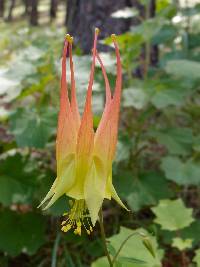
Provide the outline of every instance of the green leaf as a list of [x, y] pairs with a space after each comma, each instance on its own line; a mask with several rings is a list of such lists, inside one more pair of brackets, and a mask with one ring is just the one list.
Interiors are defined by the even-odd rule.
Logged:
[[[121, 251], [119, 255], [119, 257], [133, 258], [133, 259], [145, 262], [148, 267], [161, 266], [161, 262], [160, 261], [162, 257], [162, 251], [158, 249], [158, 245], [156, 239], [148, 234], [147, 231], [141, 228], [134, 230], [129, 229], [127, 228], [121, 227], [120, 229], [120, 233], [116, 235], [115, 235], [108, 239], [113, 247], [114, 247], [116, 251], [117, 251], [122, 243], [127, 237], [136, 232], [141, 232], [148, 236], [152, 244], [153, 249], [156, 253], [156, 257], [154, 259], [152, 256], [149, 252], [144, 246], [142, 240], [142, 238], [138, 235], [137, 234], [133, 236], [126, 242]], [[138, 267], [137, 266], [138, 263], [133, 263], [133, 260], [130, 266], [134, 267]], [[128, 263], [124, 263], [126, 264], [122, 264], [123, 267], [129, 266]]]
[[125, 263], [123, 264], [130, 263], [131, 263], [139, 265], [144, 265], [145, 264], [146, 266], [146, 262], [144, 261], [129, 257], [119, 257], [118, 260], [118, 262]]
[[193, 240], [191, 239], [187, 239], [183, 240], [182, 238], [176, 237], [177, 238], [173, 238], [172, 245], [172, 246], [177, 248], [181, 251], [185, 251], [184, 250], [192, 248], [192, 244]]
[[193, 148], [195, 151], [200, 152], [200, 136], [196, 136], [194, 139]]
[[148, 92], [149, 92], [151, 97], [151, 102], [156, 108], [160, 109], [165, 108], [170, 105], [177, 106], [184, 104], [188, 96], [193, 95], [195, 89], [194, 82], [191, 82], [191, 80], [179, 79], [171, 79], [166, 77], [166, 78], [159, 79], [147, 82], [145, 88], [147, 93]]
[[178, 106], [179, 105], [183, 104], [184, 100], [185, 93], [182, 91], [178, 89], [174, 90], [170, 89], [165, 89], [155, 92], [155, 93], [151, 99], [152, 104], [157, 108], [160, 109], [164, 108], [170, 105]]
[[[102, 257], [98, 259], [92, 263], [91, 267], [108, 267], [108, 259], [106, 257]], [[114, 267], [117, 267], [115, 263]]]
[[186, 208], [182, 200], [181, 199], [173, 200], [165, 199], [167, 200], [161, 200], [157, 206], [153, 208], [152, 209], [152, 210], [156, 216], [155, 222], [161, 225], [162, 229], [173, 231], [179, 230], [186, 227], [190, 225], [194, 220], [192, 216], [192, 209], [188, 208]]
[[193, 260], [193, 263], [194, 261], [197, 265], [197, 267], [200, 267], [200, 249], [197, 249], [195, 252], [195, 256]]
[[200, 232], [200, 221], [198, 220], [197, 220], [193, 222], [190, 226], [185, 228], [180, 231], [180, 234], [183, 239], [192, 239], [193, 241], [193, 245], [197, 245], [199, 242], [199, 236], [196, 234]]
[[55, 134], [56, 126], [56, 114], [55, 110], [47, 109], [41, 110], [41, 113], [38, 113], [34, 110], [19, 108], [11, 115], [10, 120], [10, 130], [14, 135], [17, 143], [19, 147], [27, 147], [44, 148], [47, 142], [52, 135]]
[[12, 256], [16, 256], [22, 252], [27, 253], [31, 255], [35, 253], [45, 242], [45, 221], [43, 216], [33, 213], [19, 214], [10, 210], [6, 210], [0, 213], [0, 250], [7, 253]]
[[18, 153], [12, 152], [12, 154], [10, 150], [10, 153], [5, 155], [1, 157], [0, 162], [0, 201], [3, 205], [8, 206], [14, 203], [29, 203], [32, 199], [33, 194], [36, 189], [36, 181], [39, 174], [36, 170], [35, 162], [30, 160], [29, 157], [25, 157]]
[[166, 24], [168, 25], [163, 25], [163, 26], [160, 30], [154, 37], [152, 41], [155, 44], [162, 44], [168, 42], [173, 41], [173, 40], [176, 36], [178, 32], [177, 33], [177, 28], [175, 26], [171, 25], [170, 25]]
[[124, 107], [133, 107], [137, 109], [141, 109], [144, 108], [147, 103], [148, 99], [148, 97], [146, 93], [140, 88], [129, 88], [124, 90], [123, 91], [123, 103]]
[[185, 7], [182, 8], [182, 14], [185, 16], [191, 16], [198, 15], [200, 11], [200, 5], [196, 0], [196, 4], [195, 6], [195, 1], [194, 1], [192, 6], [190, 7], [186, 4], [185, 3]]
[[200, 165], [190, 160], [186, 161], [185, 163], [181, 161], [178, 157], [173, 157], [169, 156], [163, 158], [161, 164], [161, 169], [165, 172], [166, 178], [175, 182], [180, 185], [199, 185], [200, 183], [200, 178], [199, 174], [200, 170]]
[[166, 8], [170, 5], [172, 4], [170, 0], [157, 0], [156, 11], [159, 12]]
[[164, 22], [164, 21], [162, 17], [157, 17], [155, 18], [151, 18], [146, 20], [142, 23], [137, 26], [132, 26], [131, 30], [133, 34], [140, 34], [142, 37], [144, 41], [148, 41], [152, 39], [160, 30], [161, 29]]
[[184, 77], [188, 79], [200, 79], [200, 63], [198, 62], [193, 61], [184, 59], [181, 59], [177, 60], [172, 60], [168, 61], [165, 68], [167, 73], [174, 75], [178, 77]]
[[133, 211], [139, 211], [142, 207], [152, 205], [156, 205], [160, 199], [172, 197], [173, 195], [169, 188], [168, 183], [165, 178], [161, 173], [153, 172], [148, 172], [141, 174], [138, 179], [134, 177], [132, 173], [126, 172], [119, 172], [117, 176], [114, 179], [114, 183], [117, 191], [122, 198], [126, 200], [129, 206]]
[[108, 243], [107, 246], [109, 253], [114, 257], [116, 253], [116, 252], [115, 248], [110, 244], [112, 243]]
[[166, 147], [171, 154], [186, 155], [191, 152], [193, 140], [193, 136], [192, 131], [190, 128], [167, 128], [169, 129], [164, 129], [161, 131], [155, 131], [153, 134], [155, 138], [156, 138], [158, 142], [166, 146]]
[[36, 67], [32, 64], [26, 61], [27, 60], [22, 61], [23, 60], [16, 62], [12, 62], [11, 66], [9, 70], [6, 74], [6, 77], [10, 79], [15, 81], [19, 81], [21, 82], [26, 76], [31, 74], [35, 72], [36, 71]]
[[[151, 254], [149, 252], [145, 247], [140, 236], [136, 234], [136, 235], [132, 236], [125, 244], [118, 256], [116, 264], [113, 266], [118, 267], [137, 267], [141, 266], [150, 267], [161, 267], [161, 259], [163, 254], [162, 252], [158, 247], [157, 241], [156, 241], [155, 237], [149, 237], [151, 241], [154, 251], [156, 251], [156, 258], [153, 258]], [[109, 242], [113, 248], [114, 251], [117, 251], [124, 240], [129, 236], [136, 232], [139, 233], [143, 233], [148, 236], [150, 236], [149, 235], [146, 230], [145, 230], [141, 228], [134, 230], [133, 230], [123, 227], [120, 228], [120, 233], [109, 238]], [[92, 267], [106, 267], [108, 266], [108, 262], [106, 257], [103, 257], [99, 259], [92, 263]], [[119, 265], [117, 264], [122, 263]]]
[[1, 84], [0, 91], [1, 103], [9, 103], [7, 102], [11, 101], [19, 95], [21, 91], [20, 85], [18, 81], [9, 79], [8, 77], [5, 77], [5, 71], [1, 69], [0, 72], [0, 78]]
[[26, 48], [22, 49], [18, 55], [18, 59], [22, 58], [21, 59], [21, 60], [25, 59], [29, 61], [33, 61], [33, 62], [41, 58], [44, 54], [46, 52], [45, 49], [41, 49], [38, 47], [31, 45]]
[[154, 258], [156, 257], [155, 254], [153, 247], [150, 240], [148, 236], [143, 237], [143, 240], [142, 241], [144, 245]]
[[[198, 245], [199, 241], [199, 237], [197, 234], [199, 231], [200, 233], [200, 224], [199, 220], [197, 221], [195, 221], [187, 227], [183, 228], [184, 229], [179, 230], [179, 233], [182, 239], [185, 239], [183, 240], [189, 239], [193, 241], [192, 244], [193, 247]], [[177, 237], [176, 232], [170, 232], [166, 230], [162, 230], [161, 233], [163, 240], [165, 244], [171, 245], [173, 239]]]
[[[93, 241], [91, 240], [90, 239], [88, 243], [88, 238], [86, 238], [85, 243], [82, 242], [84, 249], [88, 255], [90, 255], [92, 257], [99, 257], [103, 255], [104, 251], [103, 247], [102, 246], [102, 241], [100, 237], [99, 238], [95, 238]], [[78, 241], [79, 242], [80, 239], [74, 242], [75, 243]]]
[[119, 163], [119, 162], [123, 161], [127, 161], [130, 155], [131, 145], [131, 143], [129, 139], [124, 139], [126, 138], [119, 140], [118, 139], [117, 145], [117, 149], [116, 153], [115, 162]]

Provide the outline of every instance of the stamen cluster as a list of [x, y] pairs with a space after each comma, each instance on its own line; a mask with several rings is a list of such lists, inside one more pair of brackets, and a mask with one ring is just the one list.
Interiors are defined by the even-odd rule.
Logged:
[[74, 229], [74, 233], [78, 235], [81, 235], [82, 230], [82, 226], [84, 227], [88, 235], [93, 231], [92, 225], [90, 221], [90, 218], [86, 204], [84, 200], [78, 200], [72, 201], [71, 199], [70, 204], [72, 207], [70, 211], [63, 214], [63, 216], [64, 216], [68, 217], [61, 223], [62, 227], [61, 229], [63, 232], [67, 232], [71, 229]]

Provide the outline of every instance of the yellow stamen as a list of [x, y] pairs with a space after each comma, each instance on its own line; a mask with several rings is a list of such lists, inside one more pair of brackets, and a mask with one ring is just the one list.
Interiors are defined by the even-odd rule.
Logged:
[[71, 43], [73, 42], [73, 37], [68, 34], [67, 33], [65, 37], [68, 42]]
[[95, 29], [95, 33], [98, 35], [100, 31], [99, 28], [96, 27]]
[[77, 229], [77, 234], [81, 236], [81, 227], [77, 227], [77, 228], [76, 231]]
[[116, 41], [116, 34], [111, 34], [111, 37], [113, 41]]
[[71, 229], [71, 225], [68, 224], [68, 225], [62, 227], [61, 230], [64, 232], [66, 232], [70, 230]]
[[62, 227], [61, 230], [64, 232], [66, 232], [70, 230], [71, 228], [74, 229], [74, 233], [78, 235], [81, 235], [82, 230], [82, 226], [84, 227], [88, 235], [93, 231], [89, 218], [89, 216], [85, 201], [83, 200], [76, 200], [74, 201], [70, 200], [70, 202], [71, 210], [68, 212], [63, 214], [64, 216], [67, 215], [67, 219], [66, 219], [61, 223]]

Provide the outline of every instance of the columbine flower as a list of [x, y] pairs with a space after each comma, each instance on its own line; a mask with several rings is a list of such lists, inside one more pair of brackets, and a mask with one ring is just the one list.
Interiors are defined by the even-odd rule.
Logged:
[[[58, 121], [58, 125], [56, 146], [57, 176], [50, 190], [40, 205], [50, 200], [45, 209], [49, 208], [59, 197], [65, 194], [73, 199], [71, 202], [71, 210], [63, 215], [67, 217], [62, 223], [62, 229], [65, 233], [72, 228], [76, 234], [80, 234], [83, 226], [89, 235], [98, 218], [98, 213], [103, 202], [104, 198], [109, 199], [114, 198], [122, 207], [126, 208], [121, 201], [114, 188], [112, 182], [112, 160], [113, 162], [116, 147], [118, 128], [118, 122], [120, 103], [122, 80], [122, 74], [119, 50], [116, 41], [115, 35], [111, 35], [115, 48], [117, 63], [117, 78], [114, 92], [112, 97], [109, 83], [104, 66], [98, 53], [96, 47], [98, 34], [99, 30], [96, 28], [95, 32], [92, 63], [84, 110], [81, 120], [79, 115], [76, 94], [72, 55], [72, 37], [67, 34], [64, 46], [62, 60], [62, 70], [60, 100], [60, 111]], [[92, 89], [94, 77], [95, 63], [96, 59], [99, 61], [105, 82], [106, 94], [106, 102], [102, 117], [96, 132], [94, 132], [93, 125], [93, 117], [91, 105]], [[66, 54], [68, 50], [69, 56], [71, 75], [71, 102], [69, 99], [66, 78]]]

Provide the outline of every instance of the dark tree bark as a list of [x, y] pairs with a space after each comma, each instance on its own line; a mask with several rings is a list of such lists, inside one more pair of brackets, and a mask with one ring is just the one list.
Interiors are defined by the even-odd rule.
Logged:
[[[156, 4], [156, 0], [150, 0], [147, 9], [137, 0], [78, 0], [67, 0], [66, 13], [66, 19], [65, 23], [67, 27], [68, 32], [73, 35], [76, 44], [80, 45], [84, 53], [89, 53], [91, 50], [93, 39], [93, 32], [95, 27], [100, 28], [100, 38], [103, 38], [113, 33], [120, 34], [125, 32], [129, 29], [131, 25], [136, 25], [140, 22], [137, 18], [125, 19], [117, 19], [110, 16], [113, 12], [128, 6], [138, 8], [139, 12], [142, 17], [147, 19], [155, 16]], [[133, 71], [137, 77], [144, 78], [147, 74], [149, 65], [154, 66], [158, 63], [158, 46], [153, 46], [149, 43], [145, 44], [141, 52], [141, 63], [140, 67]], [[108, 50], [109, 48], [98, 44], [98, 48], [101, 50]]]
[[56, 17], [57, 10], [58, 0], [51, 0], [50, 7], [50, 16], [51, 20], [55, 19]]
[[30, 14], [31, 5], [31, 1], [29, 0], [23, 0], [24, 5], [25, 9], [24, 11], [24, 15], [27, 16]]
[[[158, 46], [156, 45], [152, 45], [151, 50], [151, 56], [150, 61], [151, 65], [155, 66], [156, 65], [157, 65], [159, 58], [159, 53]], [[150, 17], [155, 17], [156, 15], [156, 0], [151, 0], [150, 5]]]
[[74, 36], [75, 42], [81, 45], [81, 49], [86, 53], [90, 52], [92, 44], [93, 34], [94, 28], [96, 27], [100, 28], [101, 33], [99, 38], [103, 38], [113, 33], [119, 34], [128, 30], [131, 23], [131, 19], [119, 19], [113, 18], [109, 15], [114, 12], [127, 6], [131, 6], [136, 5], [136, 0], [89, 0], [67, 0], [66, 21], [67, 30]]
[[30, 24], [34, 26], [37, 26], [38, 24], [38, 0], [31, 0], [31, 5], [30, 20]]
[[5, 0], [0, 0], [0, 17], [2, 17], [3, 19], [4, 15], [5, 5]]
[[15, 0], [11, 0], [10, 3], [9, 11], [8, 14], [7, 21], [12, 21], [12, 13], [15, 6]]

